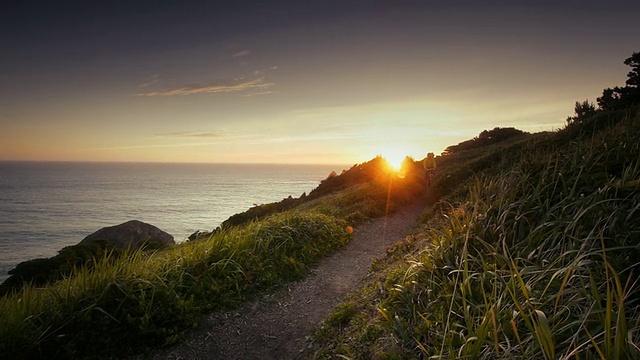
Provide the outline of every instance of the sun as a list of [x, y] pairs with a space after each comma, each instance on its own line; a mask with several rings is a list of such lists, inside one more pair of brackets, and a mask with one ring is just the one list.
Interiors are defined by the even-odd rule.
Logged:
[[385, 149], [383, 153], [381, 154], [384, 159], [386, 159], [389, 164], [395, 171], [399, 171], [401, 167], [402, 163], [407, 156], [400, 150], [391, 148], [389, 149]]

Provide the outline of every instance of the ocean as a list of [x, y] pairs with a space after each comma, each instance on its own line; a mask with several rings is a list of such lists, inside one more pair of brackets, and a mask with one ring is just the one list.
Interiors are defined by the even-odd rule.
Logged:
[[84, 163], [50, 162], [0, 162], [0, 283], [8, 277], [7, 272], [23, 261], [35, 258], [54, 256], [62, 247], [76, 244], [86, 236], [102, 227], [115, 225], [134, 219], [152, 224], [173, 235], [177, 242], [183, 241], [196, 230], [212, 230], [230, 216], [255, 205], [279, 201], [289, 196], [298, 197], [304, 192], [308, 193], [333, 171], [339, 172], [348, 166], [334, 165], [178, 164], [152, 163]]

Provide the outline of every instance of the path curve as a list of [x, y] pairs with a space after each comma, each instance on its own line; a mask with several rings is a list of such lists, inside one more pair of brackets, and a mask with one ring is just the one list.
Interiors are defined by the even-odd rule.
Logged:
[[166, 359], [176, 360], [189, 359], [259, 359], [264, 360], [295, 359], [304, 348], [307, 340], [321, 320], [331, 313], [335, 307], [367, 274], [373, 258], [380, 257], [391, 244], [403, 239], [414, 226], [418, 217], [424, 211], [424, 205], [418, 204], [406, 208], [390, 217], [375, 219], [364, 223], [354, 230], [353, 238], [349, 244], [329, 257], [322, 260], [305, 279], [285, 285], [278, 291], [246, 304], [232, 311], [212, 313], [206, 317], [200, 327], [179, 344], [168, 349], [161, 349], [147, 357], [155, 360]]

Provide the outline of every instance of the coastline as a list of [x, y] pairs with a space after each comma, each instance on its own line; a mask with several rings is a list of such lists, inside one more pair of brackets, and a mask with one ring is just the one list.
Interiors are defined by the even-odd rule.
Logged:
[[184, 241], [197, 230], [212, 230], [229, 217], [246, 210], [255, 204], [268, 203], [309, 192], [332, 171], [336, 170], [333, 165], [284, 165], [250, 164], [130, 163], [37, 162], [0, 162], [0, 168], [5, 175], [0, 181], [0, 267], [0, 282], [9, 276], [5, 273], [22, 261], [53, 256], [63, 247], [75, 244], [89, 234], [101, 228], [136, 219], [155, 225], [173, 235], [178, 243]]

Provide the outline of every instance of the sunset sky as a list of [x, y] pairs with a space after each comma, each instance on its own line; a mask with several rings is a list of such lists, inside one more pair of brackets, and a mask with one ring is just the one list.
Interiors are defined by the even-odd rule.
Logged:
[[624, 84], [628, 68], [621, 62], [640, 48], [640, 1], [432, 1], [428, 0], [348, 1], [145, 1], [4, 1], [0, 8], [0, 160], [127, 161], [175, 162], [310, 163], [351, 164], [394, 152], [419, 158], [474, 136], [486, 128], [514, 127], [531, 132], [559, 129], [573, 111], [574, 101], [599, 97], [603, 88]]

